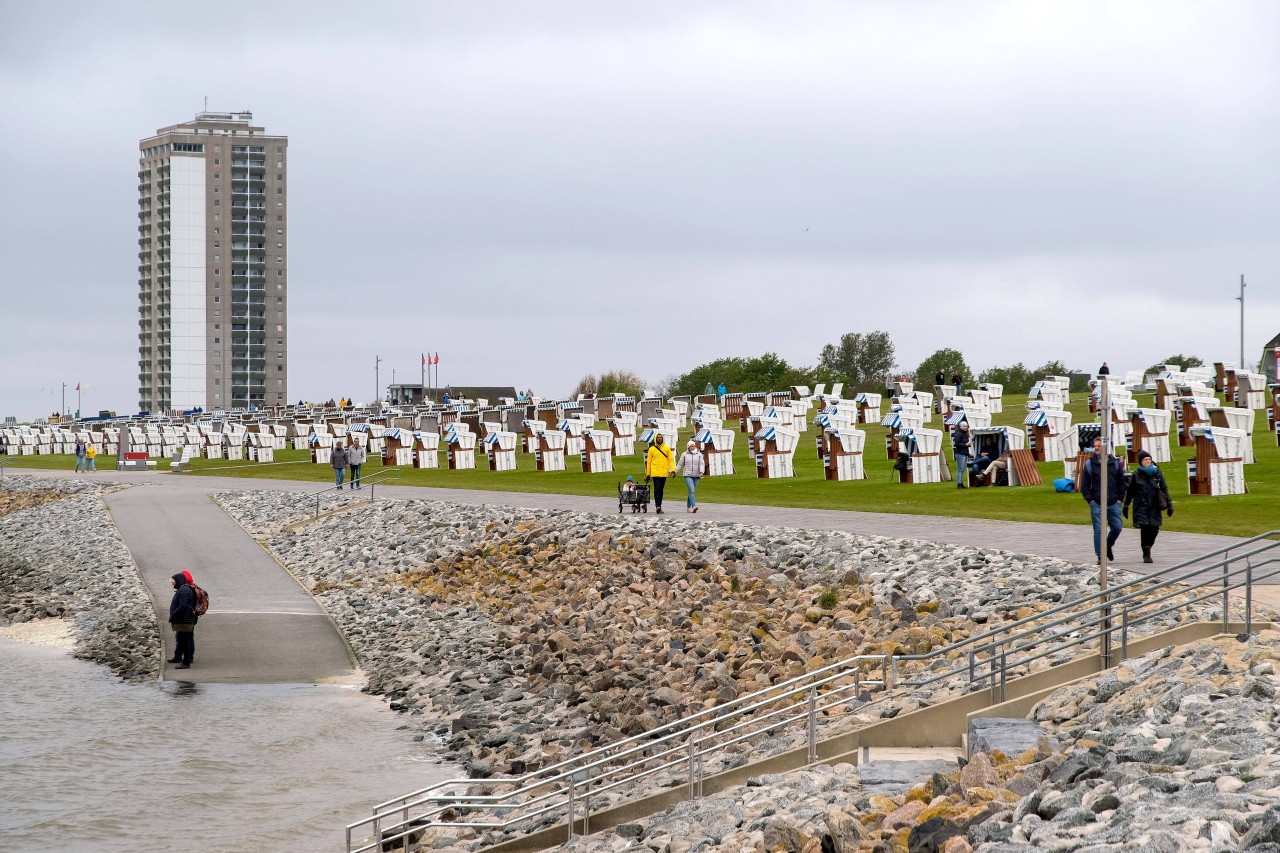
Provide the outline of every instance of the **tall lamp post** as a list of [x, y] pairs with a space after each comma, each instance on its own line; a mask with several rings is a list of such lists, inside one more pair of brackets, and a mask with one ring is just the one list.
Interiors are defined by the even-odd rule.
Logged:
[[1103, 669], [1110, 668], [1112, 655], [1111, 616], [1108, 587], [1108, 558], [1107, 539], [1109, 532], [1108, 503], [1108, 489], [1109, 465], [1112, 452], [1110, 421], [1110, 397], [1108, 377], [1103, 375], [1099, 379], [1100, 387], [1099, 409], [1101, 424], [1101, 451], [1099, 461], [1099, 469], [1101, 516], [1099, 526], [1099, 586], [1102, 593], [1102, 616], [1100, 657]]
[[1244, 331], [1244, 290], [1246, 286], [1243, 273], [1240, 277], [1240, 295], [1236, 298], [1240, 303], [1240, 354], [1239, 369], [1243, 371], [1248, 369], [1245, 362]]
[[[381, 398], [380, 389], [380, 364], [381, 360], [380, 356], [375, 356], [375, 402], [380, 402]], [[381, 408], [379, 404], [379, 410]]]

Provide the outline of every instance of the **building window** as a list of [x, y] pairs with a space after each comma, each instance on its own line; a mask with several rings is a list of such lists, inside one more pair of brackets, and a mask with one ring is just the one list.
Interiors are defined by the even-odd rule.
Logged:
[[276, 262], [277, 264], [281, 264], [283, 263], [283, 259], [280, 255], [276, 257]]
[[282, 365], [278, 365], [277, 368], [277, 372], [281, 372], [284, 370], [283, 369]]
[[214, 193], [220, 193], [220, 188], [216, 186], [213, 189]]
[[283, 243], [281, 242], [277, 242], [277, 248], [278, 250], [283, 248]]
[[282, 168], [282, 161], [277, 161], [277, 167], [276, 165], [277, 170]]
[[220, 241], [214, 241], [214, 248], [220, 248]]
[[220, 301], [220, 296], [215, 295], [214, 298], [214, 303], [219, 303]]
[[214, 343], [217, 344], [221, 343], [220, 342], [220, 337], [215, 337], [214, 339]]
[[216, 262], [220, 261], [220, 255], [216, 254], [214, 256], [215, 263]]
[[283, 270], [277, 270], [277, 277], [282, 277], [283, 275]]
[[282, 215], [277, 215], [277, 222], [281, 222], [284, 220], [283, 219]]
[[283, 149], [282, 150], [282, 146], [277, 146], [277, 154], [281, 154]]
[[282, 339], [277, 339], [277, 343], [278, 345], [282, 345], [283, 343], [283, 339], [281, 338]]
[[277, 302], [278, 304], [282, 304], [283, 300], [283, 298], [279, 296], [277, 298]]
[[[214, 330], [220, 330], [220, 324], [215, 324], [214, 328], [216, 329]], [[215, 339], [215, 343], [219, 342], [217, 341], [219, 340]]]
[[281, 312], [277, 312], [277, 317], [278, 319], [282, 319], [283, 317], [283, 313]]
[[281, 187], [277, 187], [277, 195], [282, 195], [283, 193], [283, 188]]
[[279, 352], [278, 350], [277, 354], [277, 358], [283, 358], [283, 352]]
[[215, 181], [220, 179], [220, 173], [214, 173], [213, 177]]
[[216, 158], [214, 160], [214, 165], [219, 165], [220, 163], [220, 159]]
[[282, 379], [278, 379], [277, 381], [277, 385], [279, 386], [283, 386], [283, 381]]
[[218, 275], [220, 275], [220, 269], [216, 268], [215, 269], [215, 276]]
[[215, 207], [219, 207], [220, 205], [220, 199], [215, 199], [213, 203]]
[[220, 317], [220, 312], [219, 310], [215, 310], [214, 312], [214, 316], [216, 317]]
[[277, 202], [277, 209], [282, 209], [283, 207], [283, 203], [281, 202]]
[[215, 378], [215, 386], [221, 385], [220, 384], [220, 378]]
[[219, 153], [220, 151], [220, 145], [216, 145], [212, 148], [215, 153]]

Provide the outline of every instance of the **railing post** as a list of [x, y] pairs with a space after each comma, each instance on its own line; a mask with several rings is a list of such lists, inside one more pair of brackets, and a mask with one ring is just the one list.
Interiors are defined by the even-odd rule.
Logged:
[[569, 787], [568, 792], [567, 809], [568, 839], [571, 842], [575, 836], [574, 828], [575, 816], [575, 783], [572, 774], [568, 778], [568, 783]]
[[1251, 620], [1252, 608], [1252, 561], [1250, 557], [1246, 562], [1245, 610], [1245, 634], [1252, 634]]
[[696, 789], [696, 759], [697, 761], [695, 735], [691, 733], [687, 744], [688, 778], [688, 798], [692, 800], [697, 798]]
[[1129, 629], [1129, 607], [1127, 603], [1122, 612], [1121, 645], [1121, 656], [1123, 660], [1128, 658], [1127, 645]]
[[976, 654], [974, 650], [970, 650], [968, 657], [968, 672], [969, 688], [972, 689], [976, 678]]
[[1004, 702], [1006, 698], [1007, 672], [1007, 648], [1002, 647], [1000, 657], [1001, 661], [1000, 666], [1000, 701]]
[[817, 733], [816, 711], [817, 697], [817, 691], [815, 686], [810, 686], [807, 693], [808, 706], [807, 711], [807, 733], [808, 749], [807, 762], [812, 765], [817, 759], [816, 737]]
[[1228, 630], [1229, 620], [1229, 592], [1230, 582], [1229, 578], [1230, 570], [1230, 561], [1228, 560], [1223, 562], [1222, 593], [1222, 629], [1224, 634]]

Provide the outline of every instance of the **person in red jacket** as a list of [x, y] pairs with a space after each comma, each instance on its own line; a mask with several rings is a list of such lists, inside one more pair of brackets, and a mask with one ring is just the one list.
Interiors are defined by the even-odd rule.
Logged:
[[195, 613], [195, 594], [185, 572], [172, 575], [171, 582], [175, 592], [171, 601], [169, 620], [175, 635], [175, 654], [167, 662], [177, 664], [177, 669], [186, 669], [190, 668], [195, 652], [194, 631], [198, 618]]

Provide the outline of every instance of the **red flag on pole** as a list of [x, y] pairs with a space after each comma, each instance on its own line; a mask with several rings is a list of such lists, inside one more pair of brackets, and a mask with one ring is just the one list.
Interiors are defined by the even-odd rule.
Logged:
[[80, 383], [77, 383], [75, 390], [78, 391], [80, 391]]
[[438, 352], [433, 355], [435, 356], [434, 357], [433, 364], [438, 364], [439, 362], [439, 356]]
[[422, 354], [422, 366], [426, 366], [426, 361], [425, 354]]

